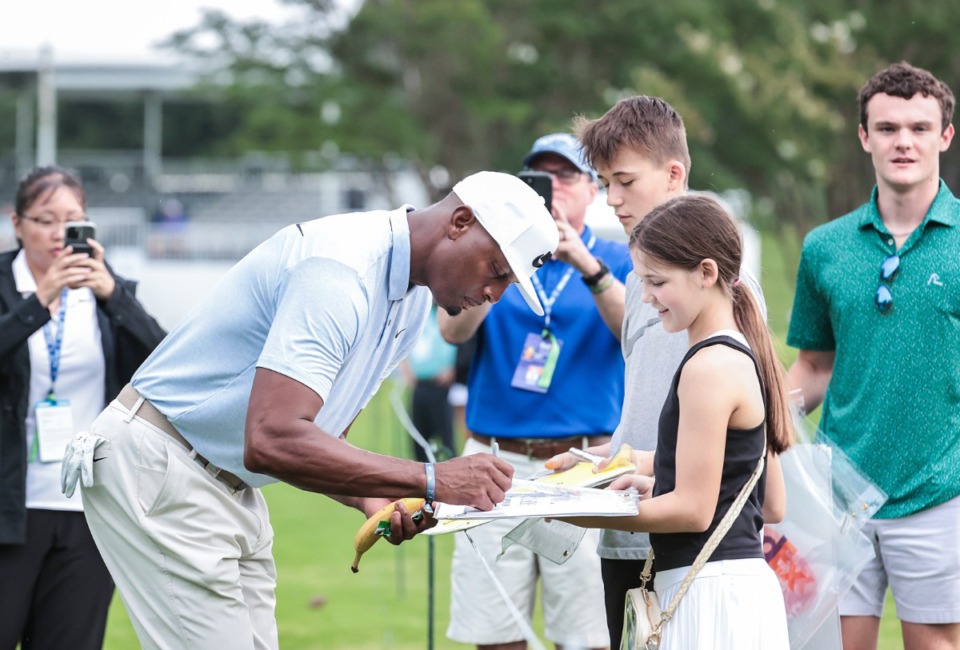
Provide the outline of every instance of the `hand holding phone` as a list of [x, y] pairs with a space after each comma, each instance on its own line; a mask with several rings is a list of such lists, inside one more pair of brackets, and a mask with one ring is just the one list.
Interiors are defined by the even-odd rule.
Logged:
[[93, 257], [93, 249], [87, 242], [88, 239], [96, 239], [96, 225], [90, 221], [72, 221], [65, 224], [65, 246], [71, 246], [74, 253], [85, 253], [89, 256]]

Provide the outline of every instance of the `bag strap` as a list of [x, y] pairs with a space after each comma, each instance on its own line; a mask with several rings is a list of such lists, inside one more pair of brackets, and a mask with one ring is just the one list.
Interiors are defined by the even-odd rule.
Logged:
[[[764, 439], [764, 449], [755, 469], [747, 482], [741, 490], [726, 514], [699, 553], [677, 592], [667, 607], [662, 611], [660, 621], [655, 625], [654, 634], [658, 636], [662, 625], [671, 618], [679, 602], [690, 586], [696, 576], [707, 562], [738, 516], [763, 472], [767, 452], [766, 439]], [[646, 560], [641, 575], [641, 587], [646, 592], [646, 585], [650, 577], [653, 559], [653, 553], [652, 549]]]

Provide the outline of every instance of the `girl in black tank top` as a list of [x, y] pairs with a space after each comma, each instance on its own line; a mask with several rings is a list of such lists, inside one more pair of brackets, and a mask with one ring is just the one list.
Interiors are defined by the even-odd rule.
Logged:
[[[652, 533], [650, 537], [654, 552], [657, 571], [662, 571], [691, 565], [753, 472], [764, 449], [764, 421], [748, 428], [727, 428], [719, 495], [715, 512], [709, 527], [702, 532]], [[712, 345], [724, 345], [744, 353], [756, 364], [752, 351], [743, 342], [739, 333], [719, 333], [693, 345], [688, 351], [676, 373], [661, 412], [654, 466], [655, 485], [653, 496], [671, 493], [676, 488], [677, 470], [676, 466], [678, 433], [681, 406], [676, 392], [684, 366], [700, 350]], [[730, 559], [763, 558], [761, 531], [764, 523], [762, 509], [765, 493], [766, 473], [766, 468], [737, 518], [711, 556], [711, 561]]]
[[637, 488], [641, 494], [637, 516], [572, 520], [581, 525], [651, 533], [656, 573], [655, 587], [663, 609], [680, 590], [692, 564], [742, 488], [747, 484], [766, 448], [766, 467], [733, 525], [692, 582], [663, 631], [661, 650], [698, 648], [776, 650], [789, 648], [783, 599], [778, 580], [763, 559], [761, 531], [765, 520], [772, 523], [782, 518], [786, 500], [779, 455], [791, 444], [791, 420], [783, 387], [783, 375], [767, 327], [749, 289], [740, 282], [741, 246], [739, 227], [720, 205], [705, 196], [682, 195], [657, 207], [635, 228], [630, 241], [636, 272], [642, 281], [643, 300], [658, 309], [662, 327], [668, 332], [687, 331], [690, 347], [677, 371], [661, 413], [654, 464], [654, 476], [627, 475], [612, 483], [611, 489]]

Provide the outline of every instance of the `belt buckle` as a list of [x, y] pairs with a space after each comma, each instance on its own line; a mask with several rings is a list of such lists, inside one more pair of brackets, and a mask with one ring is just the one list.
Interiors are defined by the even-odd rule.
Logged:
[[524, 452], [528, 459], [529, 460], [534, 460], [535, 444], [528, 439], [523, 439], [524, 447]]

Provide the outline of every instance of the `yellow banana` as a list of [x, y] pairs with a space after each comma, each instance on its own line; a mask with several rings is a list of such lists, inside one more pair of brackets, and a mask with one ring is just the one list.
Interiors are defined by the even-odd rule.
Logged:
[[[383, 536], [390, 536], [390, 519], [396, 508], [396, 500], [382, 508], [364, 522], [355, 535], [354, 543], [356, 555], [351, 568], [354, 573], [358, 572], [358, 565], [363, 554], [368, 550]], [[418, 521], [417, 517], [422, 517], [422, 509], [425, 504], [425, 498], [404, 498], [400, 500], [408, 512]]]

